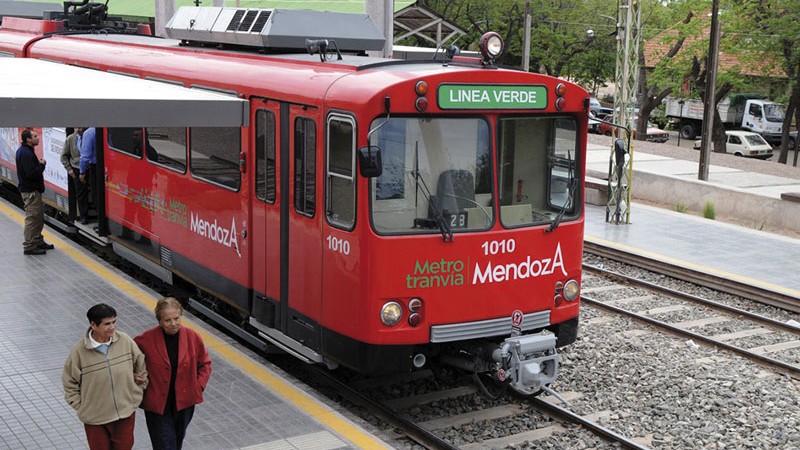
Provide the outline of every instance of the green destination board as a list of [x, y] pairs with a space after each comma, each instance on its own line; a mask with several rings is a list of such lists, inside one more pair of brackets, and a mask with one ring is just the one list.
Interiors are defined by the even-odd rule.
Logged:
[[438, 104], [441, 109], [545, 109], [547, 105], [547, 90], [545, 86], [520, 85], [496, 85], [454, 84], [441, 84], [438, 89]]

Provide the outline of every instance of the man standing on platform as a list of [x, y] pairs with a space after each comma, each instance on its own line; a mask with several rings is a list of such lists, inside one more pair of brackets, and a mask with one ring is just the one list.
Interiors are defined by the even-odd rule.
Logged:
[[80, 151], [80, 173], [79, 178], [82, 188], [78, 194], [78, 208], [80, 212], [80, 220], [81, 224], [88, 224], [89, 206], [89, 193], [93, 196], [95, 203], [97, 200], [96, 165], [96, 155], [95, 142], [96, 132], [94, 127], [84, 129]]
[[90, 450], [131, 450], [134, 442], [135, 412], [143, 397], [143, 392], [148, 384], [145, 357], [131, 337], [124, 333], [116, 331], [117, 314], [114, 308], [106, 304], [96, 304], [86, 312], [90, 327], [72, 348], [63, 368], [62, 381], [66, 402], [77, 411], [79, 420], [83, 422]]
[[18, 178], [18, 188], [23, 198], [25, 214], [23, 251], [24, 255], [44, 255], [49, 248], [53, 250], [54, 246], [45, 242], [42, 233], [44, 225], [44, 206], [42, 195], [45, 189], [43, 173], [47, 162], [37, 156], [34, 149], [39, 143], [38, 133], [28, 129], [21, 132], [22, 145], [16, 150], [16, 167]]

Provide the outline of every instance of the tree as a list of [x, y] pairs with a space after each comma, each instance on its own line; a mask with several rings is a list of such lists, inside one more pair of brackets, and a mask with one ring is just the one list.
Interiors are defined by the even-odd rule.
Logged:
[[797, 38], [797, 25], [800, 20], [800, 5], [796, 2], [787, 2], [779, 0], [751, 0], [740, 5], [737, 11], [738, 17], [748, 19], [737, 22], [740, 31], [748, 32], [740, 40], [741, 45], [761, 52], [774, 52], [776, 49], [780, 59], [781, 68], [788, 78], [790, 86], [790, 93], [785, 117], [782, 128], [783, 134], [778, 161], [784, 164], [788, 162], [788, 150], [790, 146], [795, 148], [795, 157], [792, 165], [797, 166], [798, 156], [798, 146], [795, 138], [790, 137], [789, 131], [794, 117], [795, 127], [800, 126], [800, 46], [796, 46]]
[[[566, 76], [591, 85], [598, 76], [604, 79], [613, 71], [614, 55], [605, 47], [612, 42], [609, 38], [592, 40], [587, 34], [588, 29], [607, 31], [614, 31], [607, 23], [591, 23], [602, 22], [601, 15], [613, 13], [608, 4], [601, 0], [560, 0], [553, 2], [534, 0], [531, 4], [531, 37], [530, 64], [531, 70], [554, 76]], [[468, 31], [468, 35], [459, 40], [463, 44], [470, 44], [474, 50], [481, 33], [492, 30], [500, 33], [506, 44], [507, 50], [501, 62], [506, 65], [516, 67], [522, 66], [524, 34], [524, 20], [525, 0], [502, 1], [466, 0], [419, 0], [420, 4], [427, 7]]]
[[[660, 58], [652, 72], [643, 77], [640, 86], [644, 104], [656, 99], [660, 102], [659, 95], [655, 95], [659, 86], [663, 87], [661, 99], [674, 92], [680, 92], [680, 96], [705, 98], [708, 69], [708, 60], [710, 21], [707, 14], [708, 4], [691, 0], [682, 5], [686, 15], [681, 21], [654, 38], [670, 45], [669, 50]], [[747, 89], [751, 88], [751, 78], [743, 74], [743, 68], [750, 54], [732, 38], [738, 25], [737, 21], [738, 14], [728, 8], [722, 18], [722, 31], [720, 41], [721, 54], [736, 55], [733, 59], [719, 64], [717, 70], [717, 88], [715, 93], [714, 122], [712, 129], [712, 139], [714, 151], [724, 153], [726, 144], [725, 130], [717, 109], [718, 103], [734, 90]], [[641, 114], [637, 127], [645, 127], [648, 114]]]
[[[638, 140], [646, 140], [646, 131], [648, 122], [653, 111], [674, 89], [674, 83], [668, 81], [671, 77], [666, 73], [670, 67], [671, 61], [683, 46], [685, 39], [684, 35], [679, 32], [676, 38], [668, 40], [670, 48], [660, 59], [656, 65], [652, 79], [648, 83], [648, 71], [646, 65], [644, 48], [639, 48], [639, 113], [636, 126], [636, 136]], [[681, 22], [688, 25], [695, 14], [690, 10]]]

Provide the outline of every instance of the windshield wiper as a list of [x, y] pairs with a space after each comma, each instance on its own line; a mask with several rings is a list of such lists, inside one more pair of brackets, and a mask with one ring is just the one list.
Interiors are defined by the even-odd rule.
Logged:
[[423, 194], [428, 202], [428, 203], [433, 211], [435, 221], [442, 235], [442, 239], [446, 242], [452, 242], [454, 238], [452, 230], [437, 202], [431, 200], [431, 194], [418, 169], [411, 172], [418, 184], [421, 184]]
[[568, 171], [568, 188], [567, 197], [565, 200], [564, 204], [561, 208], [551, 224], [545, 231], [545, 233], [549, 233], [555, 230], [559, 226], [562, 219], [569, 206], [574, 203], [574, 193], [576, 182], [574, 177], [573, 162], [570, 151], [567, 151], [567, 157], [569, 170]]

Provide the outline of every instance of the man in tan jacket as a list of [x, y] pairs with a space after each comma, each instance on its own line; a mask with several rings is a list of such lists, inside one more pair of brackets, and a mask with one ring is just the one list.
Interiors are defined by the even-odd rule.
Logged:
[[98, 303], [87, 311], [90, 327], [82, 338], [73, 346], [65, 363], [62, 378], [66, 401], [77, 411], [78, 417], [84, 425], [90, 449], [131, 450], [134, 442], [135, 412], [143, 397], [143, 392], [147, 385], [147, 375], [144, 355], [130, 336], [116, 330], [117, 313], [112, 306]]

